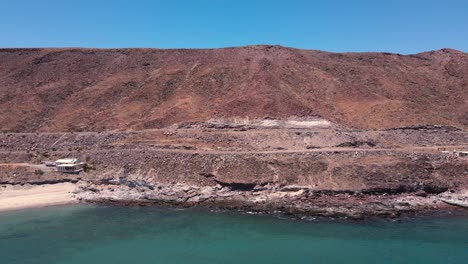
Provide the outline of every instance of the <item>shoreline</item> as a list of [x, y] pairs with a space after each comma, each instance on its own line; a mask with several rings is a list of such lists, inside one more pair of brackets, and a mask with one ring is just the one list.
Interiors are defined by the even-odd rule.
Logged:
[[215, 211], [234, 211], [254, 214], [275, 215], [282, 215], [298, 219], [316, 218], [332, 218], [356, 220], [377, 219], [398, 219], [402, 217], [437, 213], [463, 212], [467, 210], [453, 204], [447, 204], [445, 199], [452, 199], [468, 203], [467, 189], [457, 193], [445, 193], [421, 196], [421, 193], [381, 194], [353, 194], [337, 192], [322, 193], [304, 189], [288, 191], [274, 189], [251, 191], [242, 191], [234, 190], [221, 186], [208, 186], [200, 187], [175, 184], [177, 185], [142, 187], [131, 187], [124, 185], [94, 184], [89, 182], [71, 183], [63, 183], [36, 185], [0, 185], [0, 213], [2, 212], [71, 204], [95, 204], [109, 206], [157, 206], [171, 208], [197, 208]]
[[76, 191], [77, 186], [72, 183], [58, 183], [54, 184], [32, 185], [27, 184], [25, 185], [0, 185], [0, 213], [2, 212], [45, 207], [59, 205], [74, 204], [79, 202], [74, 196], [72, 192]]
[[468, 202], [466, 190], [459, 193], [448, 192], [435, 194], [417, 192], [392, 194], [388, 193], [370, 194], [363, 192], [350, 193], [337, 191], [315, 191], [297, 186], [286, 186], [281, 189], [270, 186], [258, 190], [248, 191], [240, 191], [224, 186], [194, 186], [179, 184], [170, 185], [140, 186], [129, 187], [125, 185], [82, 183], [76, 195], [78, 200], [94, 204], [133, 206], [160, 206], [176, 208], [203, 208], [211, 210], [236, 211], [269, 214], [281, 214], [296, 217], [337, 217], [353, 219], [380, 218], [397, 218], [403, 215], [432, 211], [465, 210], [456, 206], [445, 203], [442, 199], [453, 199], [464, 203]]

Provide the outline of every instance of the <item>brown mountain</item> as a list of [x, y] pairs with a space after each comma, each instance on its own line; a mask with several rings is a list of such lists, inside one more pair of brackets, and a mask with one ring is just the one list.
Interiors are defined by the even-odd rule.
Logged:
[[248, 47], [192, 50], [188, 49], [169, 50], [149, 49], [0, 49], [0, 127], [2, 131], [28, 132], [33, 131], [100, 131], [104, 130], [157, 128], [183, 121], [198, 121], [221, 117], [284, 118], [295, 116], [319, 116], [336, 123], [355, 128], [373, 129], [425, 124], [450, 125], [464, 128], [468, 127], [468, 54], [459, 51], [447, 49], [411, 55], [404, 55], [384, 53], [335, 53], [287, 48], [276, 46], [250, 46]]

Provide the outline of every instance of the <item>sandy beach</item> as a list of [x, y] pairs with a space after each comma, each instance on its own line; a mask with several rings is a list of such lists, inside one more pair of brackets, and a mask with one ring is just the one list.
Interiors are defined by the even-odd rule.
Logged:
[[0, 186], [0, 211], [23, 209], [28, 208], [49, 206], [54, 205], [67, 204], [76, 202], [76, 198], [73, 198], [72, 193], [76, 187], [73, 183], [60, 183], [58, 184], [32, 185], [26, 185], [22, 186], [16, 185], [6, 185]]

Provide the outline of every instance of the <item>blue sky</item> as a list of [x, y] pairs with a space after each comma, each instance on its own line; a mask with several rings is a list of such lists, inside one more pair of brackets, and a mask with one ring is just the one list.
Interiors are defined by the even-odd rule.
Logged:
[[468, 0], [437, 1], [429, 0], [409, 0], [307, 1], [289, 0], [285, 1], [243, 0], [228, 1], [200, 0], [134, 1], [46, 0], [0, 0], [0, 47], [96, 47], [100, 48], [115, 47], [184, 48], [210, 48], [259, 44], [271, 44], [308, 49], [315, 49], [339, 52], [344, 51], [383, 51], [407, 54], [448, 47], [468, 52]]

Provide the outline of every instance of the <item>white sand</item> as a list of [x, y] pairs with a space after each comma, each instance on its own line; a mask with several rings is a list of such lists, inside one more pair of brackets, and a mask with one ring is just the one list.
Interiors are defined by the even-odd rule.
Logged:
[[76, 202], [76, 199], [72, 197], [72, 192], [76, 189], [76, 185], [71, 183], [60, 183], [58, 184], [34, 185], [17, 186], [19, 185], [6, 185], [0, 186], [0, 211], [13, 210], [36, 207], [41, 207], [54, 205], [67, 204]]

